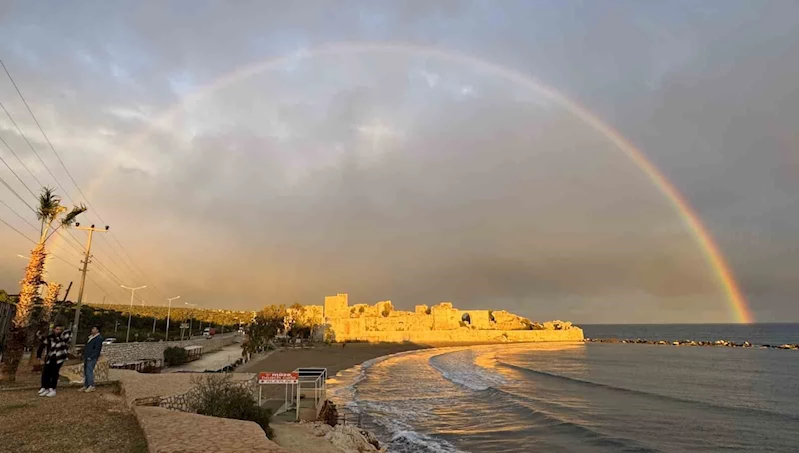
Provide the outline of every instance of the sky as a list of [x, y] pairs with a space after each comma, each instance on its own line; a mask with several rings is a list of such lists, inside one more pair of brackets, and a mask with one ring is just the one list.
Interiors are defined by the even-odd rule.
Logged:
[[[715, 239], [758, 322], [798, 321], [799, 143], [799, 5], [794, 1], [430, 1], [250, 1], [32, 2], [0, 1], [0, 56], [52, 145], [52, 149], [4, 72], [0, 76], [0, 135], [9, 146], [0, 145], [0, 176], [20, 197], [0, 186], [0, 218], [20, 232], [0, 223], [0, 287], [16, 294], [31, 241], [36, 235], [34, 214], [25, 206], [42, 185], [54, 187], [67, 203], [89, 202], [83, 224], [110, 225], [109, 232], [95, 234], [85, 296], [88, 302], [129, 303], [131, 294], [119, 286], [148, 286], [135, 294], [135, 304], [164, 305], [168, 296], [206, 308], [255, 309], [271, 303], [321, 304], [325, 295], [348, 292], [352, 304], [391, 300], [398, 309], [452, 300], [456, 307], [506, 309], [536, 320], [565, 319], [580, 323], [735, 322], [736, 318], [715, 273], [679, 211], [633, 160], [565, 104], [546, 94], [551, 89], [616, 130], [654, 164], [690, 204]], [[76, 298], [85, 232], [74, 230], [51, 243], [46, 279], [75, 284], [69, 298]]]

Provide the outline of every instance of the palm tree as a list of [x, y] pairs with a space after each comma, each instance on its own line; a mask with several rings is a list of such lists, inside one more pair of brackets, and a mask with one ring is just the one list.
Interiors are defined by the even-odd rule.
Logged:
[[0, 382], [13, 382], [16, 377], [16, 372], [25, 347], [30, 327], [38, 325], [38, 320], [33, 317], [34, 302], [40, 286], [43, 282], [44, 265], [47, 254], [45, 248], [48, 239], [60, 229], [70, 227], [75, 223], [77, 216], [88, 209], [82, 204], [74, 207], [70, 210], [61, 204], [61, 198], [50, 188], [44, 187], [39, 197], [39, 206], [36, 214], [41, 226], [39, 240], [33, 249], [22, 282], [15, 315], [12, 321], [0, 369]]
[[47, 295], [42, 301], [42, 306], [41, 311], [34, 321], [32, 320], [28, 338], [31, 345], [31, 354], [29, 360], [29, 365], [35, 367], [37, 363], [36, 354], [33, 353], [35, 347], [38, 347], [41, 343], [41, 339], [34, 334], [33, 336], [30, 335], [34, 329], [40, 333], [46, 332], [49, 328], [51, 317], [57, 301], [57, 299], [62, 287], [60, 283], [52, 281], [47, 283]]

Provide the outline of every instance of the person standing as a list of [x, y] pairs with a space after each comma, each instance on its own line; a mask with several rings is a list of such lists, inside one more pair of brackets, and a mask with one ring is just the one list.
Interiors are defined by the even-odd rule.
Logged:
[[95, 391], [95, 380], [94, 371], [102, 350], [102, 343], [104, 339], [100, 333], [100, 326], [93, 326], [85, 347], [83, 352], [84, 364], [84, 386], [82, 391], [87, 393]]
[[45, 337], [44, 358], [38, 357], [43, 364], [43, 369], [41, 381], [41, 388], [39, 391], [39, 396], [48, 397], [52, 397], [56, 396], [56, 390], [60, 369], [63, 364], [66, 360], [70, 341], [72, 333], [69, 329], [64, 329], [63, 323], [56, 323], [50, 333]]

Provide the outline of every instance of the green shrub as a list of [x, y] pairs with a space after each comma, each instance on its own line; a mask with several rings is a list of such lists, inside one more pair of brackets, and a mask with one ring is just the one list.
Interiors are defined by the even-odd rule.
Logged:
[[337, 410], [336, 405], [329, 400], [325, 400], [324, 404], [321, 410], [319, 415], [319, 419], [325, 423], [333, 427], [337, 426], [338, 420], [338, 414]]
[[241, 420], [253, 421], [263, 428], [268, 437], [272, 437], [273, 433], [269, 427], [269, 423], [272, 414], [270, 410], [259, 406], [256, 399], [249, 390], [232, 381], [229, 374], [208, 374], [203, 377], [193, 380], [194, 387], [188, 402], [190, 411], [203, 415]]
[[188, 352], [184, 348], [180, 347], [169, 347], [164, 350], [164, 360], [167, 366], [174, 366], [183, 364], [188, 362]]

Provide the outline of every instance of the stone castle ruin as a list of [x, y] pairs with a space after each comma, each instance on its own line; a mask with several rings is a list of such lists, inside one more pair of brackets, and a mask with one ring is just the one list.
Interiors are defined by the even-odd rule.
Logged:
[[395, 310], [391, 301], [381, 301], [373, 305], [363, 304], [349, 305], [347, 293], [325, 297], [323, 312], [328, 338], [334, 341], [400, 342], [404, 341], [430, 343], [579, 341], [583, 340], [583, 331], [569, 322], [553, 321], [540, 324], [506, 311], [478, 310], [461, 310], [453, 307], [452, 302], [442, 302], [435, 306], [417, 305], [414, 312]]

